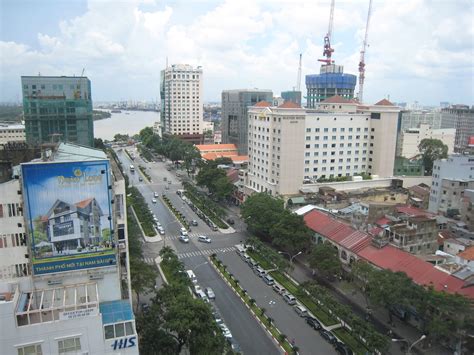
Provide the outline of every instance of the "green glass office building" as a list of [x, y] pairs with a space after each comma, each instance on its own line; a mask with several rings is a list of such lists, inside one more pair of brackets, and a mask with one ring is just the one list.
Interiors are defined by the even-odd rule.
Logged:
[[87, 77], [21, 76], [24, 110], [26, 142], [32, 145], [60, 141], [73, 143], [85, 146], [93, 146], [94, 141], [91, 90], [91, 82]]

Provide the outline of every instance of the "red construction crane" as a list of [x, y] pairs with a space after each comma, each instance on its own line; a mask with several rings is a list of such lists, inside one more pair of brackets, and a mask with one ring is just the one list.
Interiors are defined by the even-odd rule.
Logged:
[[329, 22], [328, 31], [325, 37], [324, 38], [324, 47], [323, 56], [327, 57], [324, 59], [318, 59], [318, 61], [326, 63], [328, 65], [333, 63], [334, 62], [331, 58], [332, 54], [334, 50], [331, 46], [331, 42], [330, 44], [331, 39], [333, 24], [334, 14], [335, 0], [331, 1], [330, 11], [330, 15]]
[[368, 37], [368, 32], [371, 14], [372, 0], [369, 0], [369, 6], [366, 25], [365, 35], [362, 48], [360, 52], [359, 73], [359, 85], [358, 100], [361, 104], [363, 101], [363, 90], [365, 78], [365, 53], [368, 45], [367, 41]]

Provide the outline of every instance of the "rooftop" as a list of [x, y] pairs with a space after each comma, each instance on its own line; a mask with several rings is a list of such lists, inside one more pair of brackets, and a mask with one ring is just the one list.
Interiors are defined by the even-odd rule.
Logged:
[[51, 157], [51, 160], [56, 162], [63, 161], [72, 161], [70, 160], [79, 161], [92, 161], [97, 160], [108, 159], [106, 155], [103, 150], [96, 149], [89, 147], [78, 145], [70, 143], [65, 143], [61, 142], [58, 146], [56, 150]]
[[102, 316], [102, 321], [103, 325], [114, 323], [121, 322], [134, 319], [133, 312], [129, 300], [116, 300], [114, 301], [100, 302], [99, 309]]
[[199, 151], [204, 152], [211, 152], [230, 151], [236, 151], [237, 153], [237, 148], [235, 144], [208, 144], [206, 145], [196, 145], [196, 147]]
[[343, 103], [347, 104], [356, 103], [355, 101], [349, 100], [342, 97], [338, 95], [334, 95], [320, 102], [320, 104], [329, 103]]
[[474, 259], [474, 246], [470, 246], [472, 247], [467, 248], [462, 252], [458, 254], [459, 257], [466, 260], [473, 261]]
[[387, 99], [383, 99], [381, 100], [374, 105], [378, 106], [396, 106], [388, 100]]
[[271, 104], [269, 102], [265, 101], [261, 101], [257, 103], [253, 106], [256, 107], [271, 107]]
[[291, 101], [285, 101], [284, 103], [278, 106], [278, 108], [290, 108], [288, 109], [297, 108], [301, 108], [301, 106]]

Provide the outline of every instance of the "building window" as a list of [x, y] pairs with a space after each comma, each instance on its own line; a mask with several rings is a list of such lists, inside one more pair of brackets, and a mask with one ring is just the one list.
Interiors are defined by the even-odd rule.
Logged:
[[71, 338], [60, 340], [58, 342], [58, 350], [59, 354], [75, 353], [80, 350], [81, 350], [80, 338], [78, 337], [74, 337], [76, 338]]
[[33, 344], [35, 345], [30, 345], [18, 348], [17, 347], [18, 353], [18, 355], [40, 355], [44, 354], [42, 352], [41, 344]]
[[132, 322], [127, 322], [123, 323], [118, 323], [110, 325], [107, 325], [104, 327], [105, 339], [111, 339], [126, 336], [135, 334]]

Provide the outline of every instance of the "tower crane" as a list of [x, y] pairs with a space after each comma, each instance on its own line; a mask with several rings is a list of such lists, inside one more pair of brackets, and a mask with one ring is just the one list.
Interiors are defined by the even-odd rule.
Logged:
[[323, 56], [327, 57], [324, 59], [318, 59], [318, 61], [326, 63], [328, 65], [333, 63], [334, 62], [331, 58], [332, 54], [334, 50], [331, 46], [331, 38], [333, 26], [334, 14], [335, 0], [331, 0], [330, 12], [330, 16], [329, 20], [328, 31], [325, 37], [324, 38], [324, 47]]
[[368, 32], [371, 14], [372, 0], [369, 0], [369, 6], [367, 18], [365, 34], [363, 43], [362, 48], [360, 52], [359, 73], [359, 87], [358, 98], [359, 102], [363, 103], [363, 95], [365, 76], [365, 55], [368, 44], [367, 42], [368, 38]]
[[302, 53], [300, 53], [299, 60], [299, 65], [298, 69], [297, 78], [296, 90], [299, 91], [300, 91], [301, 85], [301, 80], [302, 62]]

